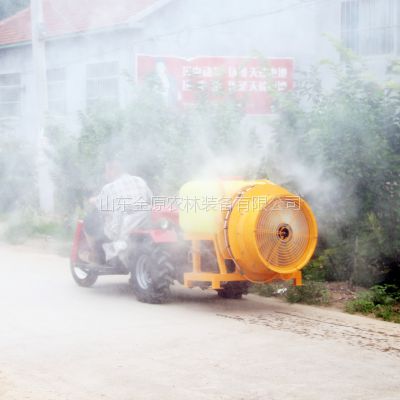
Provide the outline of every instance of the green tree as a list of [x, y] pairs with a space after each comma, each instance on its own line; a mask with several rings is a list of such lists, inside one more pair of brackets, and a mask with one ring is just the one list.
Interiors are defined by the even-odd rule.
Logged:
[[8, 134], [3, 130], [0, 140], [0, 184], [2, 188], [0, 199], [0, 213], [10, 212], [27, 207], [37, 206], [36, 185], [35, 161], [33, 155], [35, 150], [32, 145], [17, 138], [12, 134]]
[[206, 95], [199, 99], [197, 103], [189, 107], [181, 108], [168, 106], [163, 98], [150, 82], [143, 86], [131, 88], [134, 94], [134, 100], [124, 109], [114, 108], [107, 104], [100, 104], [81, 113], [81, 128], [78, 134], [72, 134], [58, 124], [49, 123], [48, 136], [53, 148], [50, 154], [55, 164], [54, 176], [57, 183], [57, 201], [60, 211], [70, 213], [78, 206], [83, 206], [84, 199], [98, 190], [104, 182], [103, 171], [105, 162], [108, 158], [117, 157], [125, 163], [129, 172], [144, 177], [148, 182], [154, 193], [161, 195], [175, 195], [185, 181], [201, 176], [246, 175], [249, 171], [245, 164], [238, 161], [246, 146], [248, 153], [253, 153], [252, 147], [256, 145], [249, 136], [242, 134], [241, 121], [243, 116], [239, 107], [229, 99], [221, 103], [210, 102]]
[[[280, 118], [276, 126], [278, 146], [278, 151], [285, 155], [287, 163], [307, 166], [309, 172], [318, 170], [321, 190], [305, 193], [317, 214], [321, 231], [320, 254], [327, 254], [327, 276], [332, 279], [348, 279], [352, 282], [367, 285], [381, 279], [390, 270], [399, 272], [400, 246], [400, 129], [399, 123], [400, 99], [399, 86], [390, 80], [379, 83], [370, 78], [368, 71], [361, 61], [347, 51], [339, 48], [341, 59], [339, 63], [323, 62], [319, 68], [314, 68], [301, 79], [293, 92], [278, 98], [277, 105]], [[334, 79], [334, 85], [330, 88], [322, 88], [321, 67], [329, 71]], [[292, 181], [293, 187], [301, 192], [304, 186], [301, 179]], [[324, 196], [323, 190], [328, 190], [328, 196]]]

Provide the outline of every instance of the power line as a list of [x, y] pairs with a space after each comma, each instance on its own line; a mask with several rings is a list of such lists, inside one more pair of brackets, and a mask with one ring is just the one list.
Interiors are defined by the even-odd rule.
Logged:
[[[268, 11], [246, 15], [242, 17], [238, 17], [192, 27], [188, 29], [186, 27], [176, 30], [135, 40], [130, 43], [131, 48], [138, 44], [154, 41], [173, 36], [178, 36], [188, 31], [198, 31], [207, 30], [216, 27], [260, 18], [275, 15], [305, 6], [315, 5], [329, 1], [330, 0], [301, 0], [296, 3], [283, 7]], [[63, 64], [59, 66], [55, 66], [55, 68], [68, 66], [81, 63], [83, 61], [91, 58], [100, 57], [118, 52], [127, 48], [124, 46], [120, 46], [115, 48], [91, 55], [85, 57], [81, 57]], [[25, 69], [18, 72], [25, 74], [32, 72], [32, 69]], [[53, 40], [57, 40], [62, 39], [62, 37], [50, 39]], [[88, 34], [92, 34], [89, 31]]]

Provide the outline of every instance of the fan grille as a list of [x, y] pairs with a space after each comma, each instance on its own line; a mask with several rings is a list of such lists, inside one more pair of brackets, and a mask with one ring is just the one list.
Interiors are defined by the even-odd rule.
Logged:
[[257, 244], [260, 253], [264, 260], [271, 265], [278, 267], [287, 267], [292, 266], [300, 262], [308, 247], [310, 235], [309, 221], [301, 208], [301, 204], [299, 198], [287, 197], [282, 197], [273, 200], [261, 211], [258, 220], [255, 231]]

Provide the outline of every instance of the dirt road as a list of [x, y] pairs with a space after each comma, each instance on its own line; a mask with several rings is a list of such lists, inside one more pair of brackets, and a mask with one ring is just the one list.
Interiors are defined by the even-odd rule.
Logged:
[[219, 299], [214, 293], [195, 290], [175, 289], [172, 303], [160, 306], [138, 303], [129, 290], [126, 277], [104, 277], [91, 289], [78, 288], [69, 277], [68, 259], [27, 249], [2, 245], [0, 251], [2, 261], [0, 287], [0, 400], [102, 400], [130, 400], [155, 399], [160, 400], [201, 399], [242, 400], [297, 399], [311, 400], [380, 399], [400, 400], [400, 326], [356, 316], [346, 315], [333, 310], [286, 304], [276, 300], [249, 296], [243, 301]]

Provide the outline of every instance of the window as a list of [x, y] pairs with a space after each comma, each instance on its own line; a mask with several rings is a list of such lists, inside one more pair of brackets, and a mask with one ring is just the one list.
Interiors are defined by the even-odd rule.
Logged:
[[16, 73], [10, 74], [0, 74], [0, 119], [19, 118], [21, 111], [21, 93], [22, 91], [20, 74]]
[[341, 8], [341, 26], [342, 40], [347, 47], [360, 54], [365, 55], [377, 55], [394, 53], [397, 49], [397, 35], [399, 22], [396, 11], [400, 11], [400, 0], [349, 0], [342, 2]]
[[48, 108], [50, 114], [55, 114], [62, 115], [66, 113], [66, 79], [65, 70], [61, 68], [56, 69], [52, 69], [47, 71], [47, 77], [48, 99]]
[[87, 105], [90, 106], [100, 103], [109, 103], [118, 104], [119, 92], [119, 83], [118, 66], [117, 62], [109, 62], [103, 63], [91, 64], [87, 66]]

